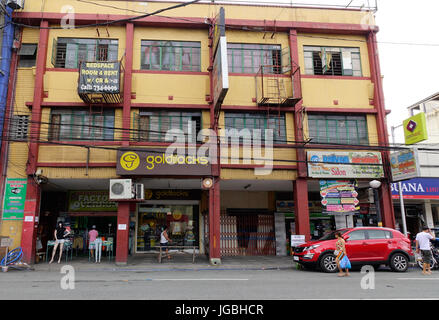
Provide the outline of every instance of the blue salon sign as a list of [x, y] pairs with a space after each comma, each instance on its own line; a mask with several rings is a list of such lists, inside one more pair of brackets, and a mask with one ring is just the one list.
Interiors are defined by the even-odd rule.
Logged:
[[[415, 179], [407, 180], [402, 182], [402, 187], [403, 195], [404, 199], [439, 199], [439, 178], [419, 178]], [[399, 198], [399, 192], [398, 183], [392, 183], [391, 185], [392, 197], [395, 199]]]

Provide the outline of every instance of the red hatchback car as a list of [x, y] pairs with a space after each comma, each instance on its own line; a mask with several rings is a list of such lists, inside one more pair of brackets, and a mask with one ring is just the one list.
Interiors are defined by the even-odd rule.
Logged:
[[[346, 241], [346, 249], [347, 255], [353, 266], [371, 265], [377, 268], [381, 265], [388, 265], [394, 272], [405, 272], [409, 265], [410, 259], [413, 254], [410, 240], [397, 230], [387, 228], [371, 227], [362, 227], [358, 228], [350, 228], [338, 230]], [[309, 242], [294, 248], [293, 260], [307, 268], [318, 268], [325, 272], [334, 272], [338, 271], [333, 252], [336, 244], [335, 231], [318, 240]]]

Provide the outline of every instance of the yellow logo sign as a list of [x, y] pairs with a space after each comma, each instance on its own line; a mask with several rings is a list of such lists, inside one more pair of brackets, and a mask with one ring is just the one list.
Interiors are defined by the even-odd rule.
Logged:
[[140, 159], [138, 155], [136, 153], [132, 152], [126, 152], [121, 156], [120, 161], [122, 168], [128, 171], [132, 171], [138, 168], [138, 167], [140, 163]]

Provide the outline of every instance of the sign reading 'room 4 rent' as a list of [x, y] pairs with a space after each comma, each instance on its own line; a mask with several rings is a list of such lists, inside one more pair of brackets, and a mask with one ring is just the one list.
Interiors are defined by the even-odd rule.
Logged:
[[140, 175], [144, 176], [149, 175], [173, 175], [196, 176], [211, 175], [211, 164], [210, 157], [201, 153], [187, 153], [183, 155], [177, 154], [167, 154], [165, 148], [161, 149], [150, 149], [143, 151], [127, 151], [119, 150], [117, 154], [117, 164], [116, 173], [121, 176], [126, 175]]

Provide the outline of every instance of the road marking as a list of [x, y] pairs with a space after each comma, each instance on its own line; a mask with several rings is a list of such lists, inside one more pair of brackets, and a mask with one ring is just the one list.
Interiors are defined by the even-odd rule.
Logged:
[[397, 280], [403, 280], [401, 281], [410, 280], [420, 280], [435, 281], [439, 281], [439, 278], [431, 278], [425, 277], [423, 278], [397, 278]]
[[148, 279], [146, 280], [155, 281], [247, 281], [250, 279], [227, 279], [209, 278], [204, 278], [206, 279], [201, 278], [191, 279], [192, 278], [186, 279], [181, 279], [177, 278], [175, 279]]

